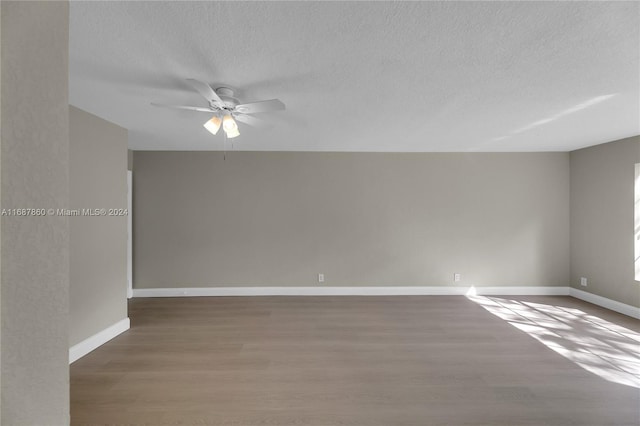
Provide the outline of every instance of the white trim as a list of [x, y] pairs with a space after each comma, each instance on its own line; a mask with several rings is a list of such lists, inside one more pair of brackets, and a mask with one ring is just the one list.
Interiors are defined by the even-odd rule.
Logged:
[[466, 295], [474, 289], [476, 295], [569, 295], [569, 287], [563, 286], [554, 287], [550, 286], [496, 287], [457, 287], [435, 286], [386, 286], [350, 287], [335, 286], [331, 287], [213, 287], [191, 288], [163, 288], [133, 289], [133, 297], [187, 297], [210, 296], [353, 296], [420, 295]]
[[[479, 287], [475, 289], [477, 295], [521, 295], [528, 296], [526, 295], [535, 296], [569, 296], [569, 287], [563, 286], [516, 286], [514, 287]], [[475, 288], [472, 287], [467, 290], [471, 291]]]
[[127, 173], [127, 186], [128, 190], [127, 193], [128, 202], [127, 229], [127, 298], [130, 299], [133, 295], [133, 286], [132, 282], [133, 278], [133, 258], [132, 260], [133, 252], [132, 238], [133, 226], [132, 217], [133, 215], [132, 210], [133, 200], [132, 171], [128, 170]]
[[619, 302], [597, 295], [574, 288], [570, 288], [570, 295], [581, 300], [591, 303], [622, 314], [638, 319], [640, 319], [640, 308]]
[[69, 362], [70, 364], [122, 333], [130, 328], [130, 321], [128, 317], [122, 320], [93, 335], [73, 346], [69, 350]]

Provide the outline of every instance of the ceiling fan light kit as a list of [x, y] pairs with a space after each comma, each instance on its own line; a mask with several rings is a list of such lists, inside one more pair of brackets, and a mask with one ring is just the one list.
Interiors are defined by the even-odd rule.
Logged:
[[222, 122], [223, 129], [228, 137], [231, 138], [235, 137], [239, 135], [238, 127], [237, 124], [230, 114], [226, 114], [223, 119]]
[[203, 126], [211, 133], [214, 135], [216, 135], [221, 126], [222, 122], [220, 118], [216, 115], [214, 115], [211, 119], [206, 122], [205, 122]]
[[225, 130], [226, 135], [228, 139], [234, 138], [240, 135], [240, 133], [237, 127], [227, 131]]
[[279, 99], [274, 99], [242, 104], [234, 97], [234, 91], [227, 87], [220, 87], [214, 90], [209, 84], [193, 79], [187, 79], [187, 82], [205, 98], [208, 103], [208, 107], [203, 107], [176, 105], [165, 105], [152, 103], [154, 106], [204, 112], [214, 113], [213, 117], [203, 124], [204, 128], [214, 135], [216, 135], [222, 126], [227, 138], [234, 138], [240, 135], [237, 120], [250, 126], [258, 126], [262, 124], [262, 121], [251, 115], [251, 114], [275, 111], [285, 109], [285, 105]]

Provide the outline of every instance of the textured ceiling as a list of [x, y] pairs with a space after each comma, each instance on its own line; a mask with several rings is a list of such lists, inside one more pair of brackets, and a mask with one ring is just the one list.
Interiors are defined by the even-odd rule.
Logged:
[[209, 117], [207, 113], [158, 109], [149, 102], [206, 106], [204, 100], [183, 79], [190, 78], [235, 88], [240, 102], [278, 98], [287, 105], [287, 111], [261, 115], [273, 124], [269, 130], [255, 130], [240, 124], [241, 136], [233, 140], [234, 150], [349, 151], [565, 151], [639, 134], [640, 4], [636, 2], [71, 2], [70, 103], [129, 129], [131, 149], [223, 150], [223, 135], [212, 136], [201, 126]]

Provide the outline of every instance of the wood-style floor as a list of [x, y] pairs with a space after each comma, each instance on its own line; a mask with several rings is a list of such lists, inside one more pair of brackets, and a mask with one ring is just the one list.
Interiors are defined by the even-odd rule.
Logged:
[[71, 419], [73, 425], [232, 425], [313, 426], [548, 425], [640, 425], [640, 391], [633, 383], [640, 373], [638, 321], [568, 297], [495, 297], [471, 299], [460, 296], [406, 296], [396, 297], [248, 297], [132, 299], [129, 308], [132, 329], [71, 365]]

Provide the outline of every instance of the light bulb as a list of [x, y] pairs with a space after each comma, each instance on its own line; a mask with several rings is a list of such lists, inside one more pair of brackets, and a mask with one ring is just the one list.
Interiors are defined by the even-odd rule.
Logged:
[[222, 122], [222, 124], [223, 128], [228, 135], [230, 131], [235, 130], [237, 131], [237, 125], [235, 121], [231, 115], [225, 115]]
[[203, 125], [208, 131], [214, 135], [216, 135], [222, 123], [221, 119], [216, 115], [215, 115], [208, 121]]
[[236, 125], [236, 127], [227, 131], [226, 129], [225, 131], [228, 139], [229, 138], [234, 138], [240, 135], [240, 133], [237, 127]]

